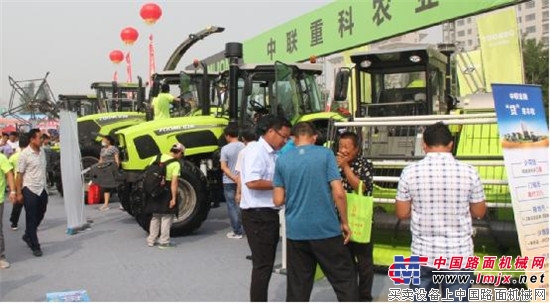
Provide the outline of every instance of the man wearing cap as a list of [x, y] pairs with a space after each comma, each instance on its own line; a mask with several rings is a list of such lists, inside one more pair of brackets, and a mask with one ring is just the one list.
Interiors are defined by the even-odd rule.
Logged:
[[161, 84], [161, 93], [157, 94], [159, 95], [153, 99], [151, 106], [153, 107], [154, 115], [154, 120], [157, 120], [170, 118], [170, 103], [174, 102], [180, 102], [180, 99], [175, 97], [170, 94], [170, 86], [167, 84]]
[[[180, 161], [174, 161], [166, 166], [166, 174], [165, 178], [166, 182], [166, 186], [170, 185], [170, 198], [168, 206], [169, 209], [174, 209], [174, 213], [153, 213], [150, 224], [149, 233], [147, 240], [147, 244], [149, 247], [153, 247], [159, 235], [159, 230], [160, 228], [159, 248], [162, 249], [173, 247], [173, 245], [170, 241], [170, 231], [174, 215], [177, 211], [176, 206], [178, 184], [178, 180], [181, 169]], [[185, 146], [180, 143], [175, 143], [170, 150], [170, 154], [163, 154], [160, 159], [163, 163], [173, 159], [179, 160], [183, 157], [185, 150]], [[162, 195], [159, 199], [164, 199]], [[155, 158], [151, 163], [157, 160]], [[157, 202], [162, 203], [162, 200]]]

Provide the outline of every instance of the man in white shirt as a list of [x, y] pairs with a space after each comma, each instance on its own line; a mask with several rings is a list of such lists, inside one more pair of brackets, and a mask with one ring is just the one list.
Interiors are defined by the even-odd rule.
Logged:
[[28, 134], [29, 140], [29, 146], [21, 151], [18, 161], [18, 172], [16, 180], [17, 196], [17, 201], [23, 201], [26, 215], [26, 230], [23, 239], [31, 249], [34, 256], [38, 257], [42, 256], [42, 252], [37, 235], [37, 229], [44, 217], [47, 208], [48, 200], [48, 194], [46, 190], [46, 156], [44, 150], [41, 148], [42, 134], [39, 129], [31, 129]]
[[267, 124], [267, 130], [257, 143], [250, 146], [242, 160], [242, 169], [240, 173], [240, 180], [242, 192], [240, 206], [242, 213], [243, 225], [252, 254], [252, 261], [253, 265], [251, 277], [250, 296], [250, 301], [268, 301], [268, 288], [275, 259], [276, 250], [279, 238], [279, 208], [273, 204], [273, 178], [276, 156], [276, 151], [283, 147], [290, 136], [291, 128], [290, 122], [282, 117], [271, 117]]

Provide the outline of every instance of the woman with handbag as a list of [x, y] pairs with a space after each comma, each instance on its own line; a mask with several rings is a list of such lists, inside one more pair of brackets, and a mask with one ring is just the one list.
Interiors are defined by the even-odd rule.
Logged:
[[[110, 163], [113, 170], [118, 170], [120, 162], [119, 159], [119, 152], [118, 148], [114, 145], [115, 141], [112, 136], [107, 135], [103, 137], [101, 144], [102, 144], [102, 148], [100, 154], [99, 164], [105, 165]], [[109, 209], [109, 201], [111, 193], [114, 188], [103, 188], [104, 192], [104, 204], [98, 209], [101, 211], [105, 211]]]
[[[353, 196], [354, 200], [363, 202], [362, 199], [371, 203], [367, 206], [371, 208], [369, 214], [372, 214], [372, 200], [373, 180], [373, 167], [372, 162], [363, 157], [359, 156], [359, 138], [357, 134], [350, 132], [345, 132], [340, 135], [338, 144], [337, 161], [340, 171], [344, 188], [348, 193], [348, 204]], [[355, 264], [359, 279], [359, 301], [372, 301], [372, 287], [374, 275], [373, 260], [373, 245], [370, 239], [370, 228], [373, 226], [367, 226], [366, 231], [360, 231], [369, 234], [364, 237], [354, 239], [354, 234], [360, 233], [350, 224], [352, 231], [352, 237], [350, 241], [347, 245], [352, 255], [353, 260]], [[348, 220], [350, 220], [350, 212], [352, 208], [348, 205]]]

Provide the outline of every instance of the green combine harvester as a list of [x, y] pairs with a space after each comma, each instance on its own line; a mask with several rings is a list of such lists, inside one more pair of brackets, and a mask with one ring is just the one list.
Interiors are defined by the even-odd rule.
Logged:
[[508, 255], [513, 256], [521, 255], [518, 242], [510, 196], [491, 94], [475, 94], [459, 100], [451, 94], [451, 80], [453, 76], [451, 70], [452, 51], [443, 50], [427, 45], [415, 45], [405, 48], [377, 50], [351, 55], [351, 60], [356, 66], [352, 69], [342, 69], [336, 74], [335, 101], [347, 100], [348, 83], [353, 80], [352, 98], [357, 107], [356, 117], [351, 123], [337, 123], [329, 130], [329, 137], [336, 142], [339, 130], [350, 129], [359, 133], [363, 140], [363, 156], [373, 161], [375, 166], [374, 181], [375, 214], [372, 235], [374, 246], [374, 264], [385, 269], [394, 262], [394, 255], [410, 255], [411, 234], [408, 220], [397, 220], [394, 205], [397, 183], [402, 170], [406, 165], [423, 157], [421, 145], [423, 126], [442, 121], [448, 123], [455, 137], [453, 153], [457, 159], [475, 165], [484, 183], [488, 211], [486, 216], [480, 220], [474, 220], [474, 238], [475, 253], [479, 256], [489, 255], [496, 256]]

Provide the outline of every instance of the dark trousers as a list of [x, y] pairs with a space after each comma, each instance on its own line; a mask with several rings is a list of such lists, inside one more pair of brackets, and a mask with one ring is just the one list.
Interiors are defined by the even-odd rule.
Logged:
[[347, 245], [352, 256], [359, 279], [359, 301], [372, 301], [372, 288], [374, 275], [373, 256], [373, 243], [363, 243], [349, 242]]
[[24, 206], [26, 214], [26, 223], [25, 238], [29, 239], [31, 244], [31, 249], [35, 250], [40, 248], [40, 246], [37, 235], [37, 229], [44, 217], [47, 208], [48, 198], [47, 192], [44, 189], [40, 195], [40, 197], [31, 191], [27, 187], [23, 187], [22, 191], [24, 202]]
[[306, 240], [300, 241], [287, 239], [287, 301], [291, 302], [300, 301], [309, 301], [314, 282], [314, 276], [316, 268], [316, 264], [318, 263], [332, 286], [339, 301], [358, 301], [358, 290], [357, 281], [350, 253], [344, 244], [344, 240], [342, 236], [338, 236], [332, 238], [316, 240]]
[[250, 296], [250, 301], [267, 301], [268, 297], [268, 289], [269, 283], [273, 269], [275, 258], [277, 245], [279, 241], [279, 218], [278, 211], [274, 210], [250, 210], [242, 209], [242, 222], [252, 254], [252, 271], [251, 275]]
[[18, 225], [19, 220], [21, 212], [23, 208], [24, 204], [22, 203], [15, 203], [12, 205], [12, 209], [10, 217], [10, 222], [14, 225]]

